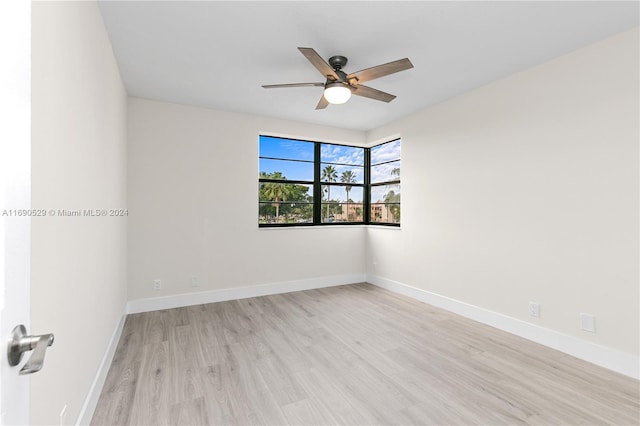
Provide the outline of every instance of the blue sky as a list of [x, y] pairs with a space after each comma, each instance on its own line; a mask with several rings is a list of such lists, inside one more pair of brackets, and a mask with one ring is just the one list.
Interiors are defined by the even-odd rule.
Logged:
[[373, 147], [371, 150], [371, 164], [374, 165], [392, 160], [396, 160], [400, 159], [401, 147], [401, 142], [399, 139], [394, 141]]
[[[264, 159], [260, 159], [260, 170], [268, 173], [279, 171], [289, 180], [313, 180], [314, 144], [308, 142], [264, 136], [260, 136], [260, 157], [286, 158], [299, 161], [287, 161]], [[347, 170], [351, 170], [356, 177], [356, 183], [363, 183], [364, 177], [364, 152], [363, 148], [328, 144], [321, 144], [321, 169], [330, 163], [335, 167], [339, 180], [342, 173]], [[391, 173], [392, 168], [400, 168], [400, 140], [373, 147], [371, 151], [372, 159], [372, 182], [389, 181], [395, 177]], [[391, 160], [399, 160], [392, 163], [375, 166], [375, 164], [386, 162]], [[353, 190], [349, 197], [355, 200]]]
[[371, 182], [382, 182], [392, 180], [397, 178], [391, 171], [395, 168], [401, 168], [400, 154], [401, 150], [401, 140], [397, 140], [391, 142], [376, 146], [371, 149]]
[[283, 139], [266, 136], [260, 136], [260, 157], [266, 157], [283, 158], [301, 160], [305, 160], [313, 162], [314, 158], [314, 147], [313, 143], [288, 139]]

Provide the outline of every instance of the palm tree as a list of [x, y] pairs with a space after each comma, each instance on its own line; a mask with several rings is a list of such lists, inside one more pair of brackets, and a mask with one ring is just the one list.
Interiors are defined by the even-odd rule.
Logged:
[[[332, 165], [327, 165], [322, 172], [321, 180], [324, 182], [336, 182], [337, 178], [337, 173], [335, 169]], [[327, 194], [327, 201], [330, 202], [330, 186], [326, 186]], [[327, 204], [327, 213], [326, 217], [328, 221], [329, 215], [329, 204]]]
[[[264, 182], [262, 188], [262, 195], [264, 199], [272, 201], [272, 205], [276, 208], [276, 222], [279, 222], [279, 208], [282, 201], [286, 201], [291, 194], [292, 189], [290, 185], [277, 182]], [[286, 180], [286, 177], [282, 175], [282, 172], [277, 172], [269, 173], [261, 172], [260, 178], [269, 179]]]
[[351, 220], [353, 215], [349, 213], [349, 201], [350, 203], [349, 193], [352, 188], [351, 184], [356, 183], [356, 177], [352, 170], [345, 170], [341, 175], [340, 181], [346, 184], [345, 189], [347, 196], [347, 212], [348, 220]]

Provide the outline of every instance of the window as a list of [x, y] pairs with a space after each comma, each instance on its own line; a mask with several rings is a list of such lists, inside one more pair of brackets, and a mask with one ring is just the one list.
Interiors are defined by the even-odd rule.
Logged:
[[350, 222], [364, 223], [364, 184], [365, 148], [322, 143], [320, 147], [320, 166], [321, 172], [320, 179], [322, 191], [321, 218], [321, 223]]
[[370, 168], [371, 172], [370, 195], [370, 208], [371, 206], [370, 219], [371, 223], [400, 224], [400, 170], [401, 166], [400, 151], [400, 140], [396, 140], [375, 146], [370, 149]]
[[309, 142], [261, 136], [260, 141], [259, 210], [259, 224], [288, 224], [313, 223], [314, 215], [314, 167], [315, 161], [314, 144]]
[[366, 224], [371, 223], [400, 225], [400, 174], [400, 139], [371, 148], [367, 148], [264, 136], [260, 136], [259, 163], [259, 203], [258, 222], [261, 227], [276, 226], [336, 224]]

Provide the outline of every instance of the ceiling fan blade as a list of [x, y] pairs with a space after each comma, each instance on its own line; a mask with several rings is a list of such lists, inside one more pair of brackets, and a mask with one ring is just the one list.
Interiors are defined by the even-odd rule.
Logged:
[[347, 75], [347, 80], [352, 84], [358, 84], [402, 71], [413, 68], [413, 65], [407, 57], [396, 61], [358, 71]]
[[289, 84], [283, 84], [263, 85], [262, 87], [267, 89], [272, 88], [284, 88], [305, 87], [324, 87], [326, 83], [293, 83]]
[[351, 86], [353, 87], [352, 94], [377, 100], [385, 102], [389, 102], [396, 98], [396, 96], [364, 85]]
[[323, 95], [318, 103], [315, 110], [324, 109], [329, 105], [329, 103]]
[[312, 48], [297, 47], [298, 49], [314, 66], [325, 77], [331, 80], [337, 80], [340, 78], [338, 76], [331, 66]]

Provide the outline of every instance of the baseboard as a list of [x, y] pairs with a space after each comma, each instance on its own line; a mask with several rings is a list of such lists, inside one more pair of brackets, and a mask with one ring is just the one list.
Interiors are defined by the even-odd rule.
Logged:
[[511, 317], [440, 295], [377, 276], [367, 276], [367, 282], [388, 290], [398, 293], [488, 325], [560, 351], [586, 361], [636, 379], [640, 379], [640, 357], [573, 337], [547, 328], [542, 327]]
[[91, 421], [101, 394], [105, 382], [123, 330], [126, 318], [126, 305], [125, 305], [119, 320], [113, 332], [107, 347], [87, 396], [81, 409], [75, 425], [89, 425]]
[[223, 289], [152, 298], [130, 300], [127, 304], [127, 313], [131, 314], [150, 311], [226, 301], [291, 292], [356, 283], [365, 281], [366, 274], [351, 274], [308, 279], [266, 284], [244, 287]]

